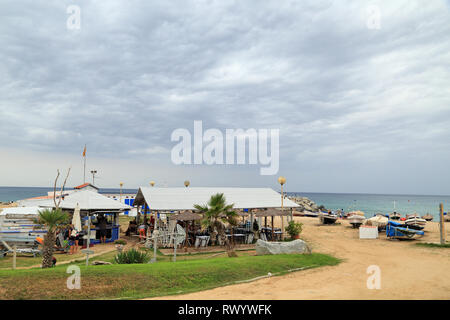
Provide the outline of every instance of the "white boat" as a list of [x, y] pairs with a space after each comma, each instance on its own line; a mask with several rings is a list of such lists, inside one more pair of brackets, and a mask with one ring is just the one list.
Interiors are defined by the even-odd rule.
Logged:
[[410, 228], [418, 230], [422, 230], [425, 226], [426, 224], [426, 220], [421, 218], [417, 216], [410, 216], [410, 217], [406, 219], [405, 224], [407, 226]]
[[379, 230], [384, 230], [389, 220], [389, 218], [381, 214], [377, 214], [377, 215], [371, 218], [367, 219], [367, 222], [365, 222], [369, 225], [378, 227]]
[[38, 217], [39, 211], [43, 208], [35, 207], [13, 207], [11, 208], [5, 208], [0, 214], [0, 254], [2, 255], [6, 252], [10, 251], [13, 246], [15, 246], [20, 249], [27, 248], [38, 248], [35, 241], [37, 237], [42, 237], [47, 231], [34, 223], [34, 220]]
[[354, 214], [350, 216], [347, 219], [349, 222], [353, 227], [353, 228], [357, 228], [362, 225], [365, 221], [366, 220], [364, 216], [358, 214]]

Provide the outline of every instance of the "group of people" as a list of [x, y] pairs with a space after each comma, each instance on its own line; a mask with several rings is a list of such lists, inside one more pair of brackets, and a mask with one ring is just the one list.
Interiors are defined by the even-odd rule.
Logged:
[[139, 233], [139, 239], [141, 240], [145, 240], [147, 233], [148, 230], [153, 230], [154, 224], [154, 218], [152, 215], [149, 220], [146, 216], [143, 223], [138, 226], [136, 219], [133, 220], [129, 222], [129, 225], [125, 233], [126, 236], [131, 236], [131, 234], [134, 234]]

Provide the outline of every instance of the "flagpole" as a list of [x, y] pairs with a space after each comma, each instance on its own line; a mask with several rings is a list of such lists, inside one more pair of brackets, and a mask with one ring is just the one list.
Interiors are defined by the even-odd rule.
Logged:
[[83, 151], [84, 163], [84, 182], [83, 182], [85, 185], [86, 181], [86, 146], [85, 144], [84, 153]]

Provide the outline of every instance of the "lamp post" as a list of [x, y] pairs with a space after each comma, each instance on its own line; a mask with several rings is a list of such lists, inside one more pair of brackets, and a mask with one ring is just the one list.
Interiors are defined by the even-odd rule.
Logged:
[[95, 174], [97, 174], [97, 170], [91, 170], [90, 173], [92, 174], [93, 178], [93, 184], [95, 187]]
[[[281, 208], [283, 213], [284, 213], [284, 209], [283, 202], [284, 199], [283, 186], [286, 182], [286, 178], [282, 176], [281, 175], [278, 179], [278, 182], [281, 186]], [[284, 240], [284, 217], [282, 214], [281, 219], [282, 236], [282, 240]]]
[[155, 183], [154, 181], [150, 181], [150, 186], [153, 187], [154, 187]]
[[185, 182], [184, 180], [184, 185], [186, 188], [189, 187], [190, 183], [187, 179]]
[[120, 182], [120, 202], [122, 202], [122, 190], [124, 183], [122, 182]]

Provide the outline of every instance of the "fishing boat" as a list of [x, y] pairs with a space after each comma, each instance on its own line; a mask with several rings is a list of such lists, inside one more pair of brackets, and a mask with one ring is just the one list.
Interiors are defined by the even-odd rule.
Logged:
[[10, 208], [5, 208], [0, 214], [0, 257], [11, 250], [11, 248], [15, 246], [20, 250], [28, 250], [34, 254], [37, 249], [36, 237], [42, 237], [47, 231], [34, 223], [34, 221], [38, 216], [40, 208], [38, 207], [14, 207]]
[[388, 215], [378, 214], [373, 217], [368, 219], [367, 219], [366, 223], [369, 225], [378, 227], [379, 232], [380, 231], [385, 229], [387, 224], [389, 220]]
[[423, 219], [427, 221], [431, 221], [433, 220], [433, 216], [431, 214], [427, 213], [426, 215], [422, 216], [422, 220]]
[[421, 230], [425, 227], [426, 223], [426, 220], [419, 217], [420, 216], [415, 215], [411, 215], [408, 217], [407, 215], [407, 218], [404, 224], [410, 228], [417, 230]]
[[403, 224], [393, 221], [388, 221], [386, 228], [386, 236], [390, 239], [413, 239], [419, 236], [423, 236], [424, 232], [420, 230], [417, 230], [409, 228], [408, 225], [406, 228]]
[[389, 218], [392, 220], [400, 220], [401, 216], [401, 214], [397, 212], [394, 211], [394, 212], [389, 215]]
[[337, 220], [338, 216], [335, 214], [330, 212], [326, 213], [324, 212], [320, 212], [318, 215], [319, 219], [322, 224], [334, 224]]
[[357, 214], [355, 214], [348, 217], [348, 219], [349, 223], [351, 224], [353, 228], [359, 228], [365, 221], [366, 220], [365, 217]]

